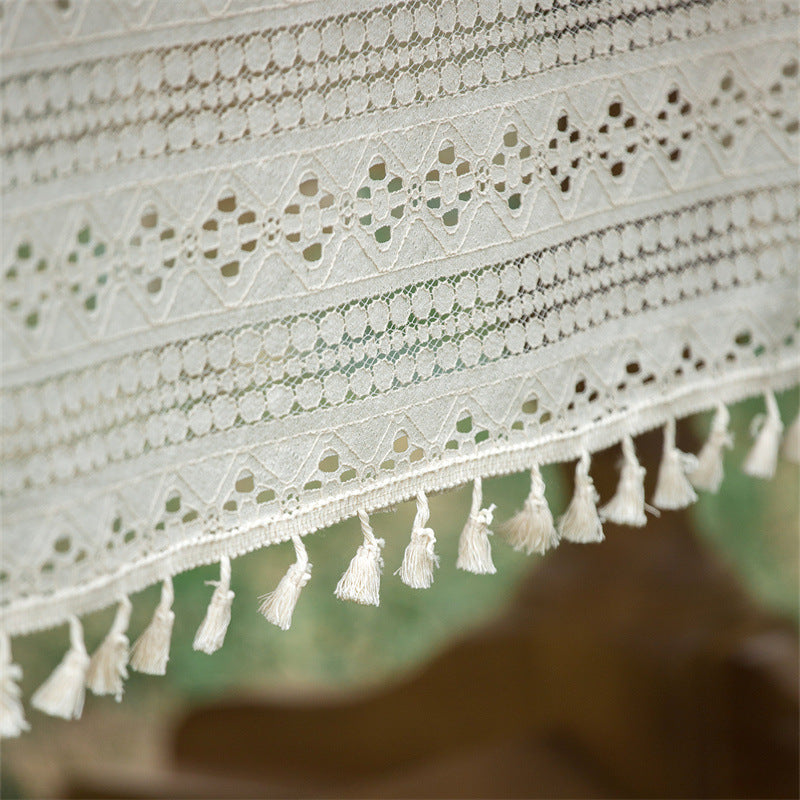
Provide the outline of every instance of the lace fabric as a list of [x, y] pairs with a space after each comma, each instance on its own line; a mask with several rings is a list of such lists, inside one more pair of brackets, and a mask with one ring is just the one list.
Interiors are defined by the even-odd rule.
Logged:
[[467, 481], [574, 458], [689, 413], [794, 383], [798, 374], [798, 91], [797, 3], [726, 0], [604, 0], [592, 2], [434, 0], [271, 3], [206, 2], [204, 14], [187, 13], [188, 4], [23, 0], [5, 9], [2, 56], [3, 314], [3, 568], [0, 577], [0, 617], [5, 633], [20, 634], [64, 622], [175, 574]]

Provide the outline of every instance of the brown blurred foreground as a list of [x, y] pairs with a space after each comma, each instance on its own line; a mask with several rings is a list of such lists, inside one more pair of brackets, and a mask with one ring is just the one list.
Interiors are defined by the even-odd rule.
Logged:
[[[607, 542], [598, 546], [562, 545], [532, 574], [506, 615], [455, 644], [402, 683], [372, 693], [339, 700], [268, 703], [259, 698], [204, 704], [177, 720], [171, 738], [170, 767], [158, 773], [95, 767], [71, 776], [67, 794], [74, 797], [798, 797], [798, 636], [794, 624], [755, 606], [734, 577], [690, 530], [686, 514], [669, 512], [640, 531], [607, 526]], [[613, 491], [615, 450], [596, 459], [593, 471], [601, 494]], [[657, 452], [657, 439], [642, 437], [641, 449]]]

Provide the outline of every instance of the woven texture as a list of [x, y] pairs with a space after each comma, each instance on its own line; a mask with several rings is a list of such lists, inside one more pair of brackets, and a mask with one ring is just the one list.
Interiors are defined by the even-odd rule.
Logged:
[[91, 0], [19, 1], [5, 8], [2, 61], [3, 509], [2, 625], [10, 635], [52, 626], [194, 566], [309, 533], [344, 518], [471, 480], [576, 457], [680, 416], [798, 380], [798, 92], [797, 3], [766, 0], [424, 1], [332, 0], [282, 3]]

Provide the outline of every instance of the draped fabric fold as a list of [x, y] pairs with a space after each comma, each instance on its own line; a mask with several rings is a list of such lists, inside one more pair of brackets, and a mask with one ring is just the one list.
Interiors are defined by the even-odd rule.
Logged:
[[[791, 386], [798, 379], [798, 3], [737, 0], [479, 0], [310, 0], [300, 3], [215, 2], [202, 12], [189, 3], [19, 1], [4, 19], [2, 62], [3, 512], [0, 620], [8, 636], [56, 626], [198, 565], [215, 563], [416, 497], [492, 476], [578, 458], [685, 415]], [[430, 585], [435, 564], [433, 529], [424, 528], [427, 572], [409, 584]], [[226, 583], [213, 636], [222, 642], [233, 596]], [[603, 538], [590, 477], [581, 473], [594, 533]], [[781, 429], [770, 404], [762, 427], [777, 454]], [[382, 556], [372, 548], [369, 602], [376, 602]], [[636, 497], [630, 517], [643, 524], [643, 500]]]

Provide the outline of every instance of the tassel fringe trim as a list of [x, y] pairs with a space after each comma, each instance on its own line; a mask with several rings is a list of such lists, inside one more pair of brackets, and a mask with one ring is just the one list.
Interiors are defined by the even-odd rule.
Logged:
[[482, 508], [482, 482], [481, 478], [475, 478], [473, 485], [472, 503], [470, 514], [460, 538], [458, 548], [457, 568], [475, 574], [496, 574], [496, 569], [492, 560], [491, 545], [488, 537], [492, 535], [490, 528], [493, 518], [494, 504], [486, 508]]
[[22, 668], [12, 662], [10, 639], [3, 633], [0, 637], [0, 738], [15, 738], [30, 728], [26, 720], [22, 703], [19, 683], [22, 679]]
[[67, 719], [80, 719], [84, 704], [87, 672], [90, 661], [84, 642], [82, 625], [76, 616], [69, 618], [70, 634], [70, 648], [61, 662], [50, 676], [33, 695], [31, 702], [34, 707], [47, 714]]
[[[121, 597], [109, 632], [90, 659], [86, 650], [81, 623], [76, 616], [69, 617], [70, 646], [62, 660], [31, 698], [31, 705], [42, 712], [67, 719], [81, 717], [87, 687], [95, 694], [122, 698], [128, 667], [147, 674], [164, 675], [168, 661], [174, 623], [172, 579], [168, 577], [162, 584], [160, 600], [149, 625], [130, 648], [127, 632], [131, 614], [130, 599]], [[581, 543], [604, 541], [603, 522], [640, 527], [646, 524], [646, 511], [659, 512], [645, 503], [644, 468], [638, 463], [632, 438], [626, 435], [621, 442], [623, 456], [615, 495], [598, 510], [598, 494], [589, 473], [590, 453], [584, 450], [576, 464], [573, 496], [556, 526], [545, 496], [545, 485], [538, 462], [530, 467], [530, 491], [521, 510], [500, 526], [500, 535], [513, 549], [528, 554], [544, 554], [564, 540]], [[664, 425], [664, 444], [652, 503], [659, 509], [681, 509], [698, 499], [694, 489], [716, 493], [724, 477], [724, 454], [733, 447], [729, 413], [724, 404], [718, 404], [708, 436], [697, 457], [676, 449], [674, 418]], [[800, 414], [784, 434], [776, 398], [770, 391], [764, 395], [766, 412], [754, 418], [750, 428], [754, 441], [742, 469], [755, 478], [773, 477], [779, 455], [800, 464]], [[360, 604], [379, 606], [384, 540], [375, 536], [366, 510], [357, 511], [363, 540], [335, 588], [334, 596]], [[395, 575], [412, 589], [430, 589], [439, 564], [434, 530], [428, 526], [430, 511], [426, 494], [419, 490], [410, 540]], [[477, 574], [495, 574], [491, 543], [494, 504], [483, 507], [482, 479], [474, 478], [470, 512], [458, 542], [457, 568]], [[288, 631], [301, 591], [311, 578], [311, 565], [301, 536], [292, 536], [295, 560], [273, 591], [260, 597], [259, 611], [271, 624]], [[231, 562], [227, 556], [220, 558], [219, 580], [208, 582], [214, 589], [204, 618], [195, 635], [193, 649], [210, 654], [222, 647], [230, 623], [234, 593], [231, 589]], [[12, 662], [9, 636], [0, 633], [0, 737], [16, 737], [29, 729], [21, 699], [22, 668]]]
[[670, 419], [664, 427], [664, 444], [653, 501], [653, 505], [663, 510], [675, 510], [684, 508], [697, 501], [697, 496], [687, 475], [694, 473], [698, 466], [698, 460], [695, 456], [681, 452], [675, 447], [675, 419]]
[[567, 509], [559, 521], [558, 531], [561, 539], [577, 543], [602, 542], [604, 538], [601, 520], [596, 507], [599, 497], [589, 474], [590, 458], [588, 452], [584, 451], [576, 466], [575, 477], [575, 487], [572, 499]]
[[600, 518], [616, 524], [637, 527], [646, 525], [644, 483], [645, 469], [641, 466], [636, 458], [633, 441], [630, 436], [626, 436], [622, 441], [623, 459], [618, 488], [613, 498], [604, 506], [600, 510]]
[[210, 655], [217, 651], [223, 644], [231, 618], [231, 612], [234, 596], [234, 592], [230, 590], [231, 568], [230, 559], [225, 555], [220, 561], [220, 581], [208, 581], [207, 584], [215, 587], [205, 616], [203, 621], [197, 630], [193, 644], [193, 649]]
[[434, 570], [439, 567], [439, 558], [435, 551], [436, 538], [433, 530], [427, 526], [430, 514], [426, 495], [420, 491], [416, 497], [417, 510], [411, 533], [411, 540], [405, 551], [401, 567], [394, 574], [399, 576], [402, 582], [413, 589], [427, 589], [432, 585], [434, 578]]
[[690, 472], [689, 479], [696, 489], [717, 493], [724, 476], [723, 460], [724, 450], [733, 448], [733, 437], [728, 428], [730, 420], [730, 415], [726, 407], [720, 403], [713, 420], [710, 433], [697, 458], [697, 464], [694, 470]]
[[545, 484], [540, 471], [539, 465], [535, 463], [530, 472], [530, 491], [522, 509], [500, 526], [499, 533], [514, 550], [524, 552], [529, 555], [535, 552], [543, 556], [547, 550], [557, 547], [560, 541], [549, 506], [545, 497]]
[[135, 642], [131, 651], [130, 664], [133, 669], [146, 674], [155, 675], [165, 675], [168, 661], [171, 638], [175, 615], [171, 608], [174, 598], [172, 579], [167, 579], [162, 584], [161, 598], [150, 624]]
[[120, 600], [114, 620], [107, 636], [90, 660], [87, 676], [87, 686], [96, 695], [113, 695], [117, 702], [121, 701], [124, 689], [124, 682], [128, 676], [127, 667], [129, 655], [129, 642], [126, 633], [129, 624], [132, 607], [129, 598], [125, 597]]
[[385, 544], [384, 540], [375, 537], [366, 512], [359, 509], [358, 516], [362, 530], [364, 541], [356, 553], [335, 589], [335, 596], [342, 600], [348, 600], [365, 605], [380, 606], [380, 580], [384, 564], [381, 551]]
[[765, 394], [766, 414], [755, 417], [751, 425], [751, 435], [756, 439], [747, 457], [743, 467], [744, 472], [753, 477], [764, 479], [772, 479], [776, 470], [781, 437], [783, 426], [774, 394], [770, 392]]
[[296, 559], [273, 592], [259, 598], [262, 602], [259, 611], [269, 621], [283, 630], [288, 630], [291, 625], [293, 613], [301, 591], [311, 578], [311, 567], [305, 547], [299, 537], [293, 537], [293, 541]]

